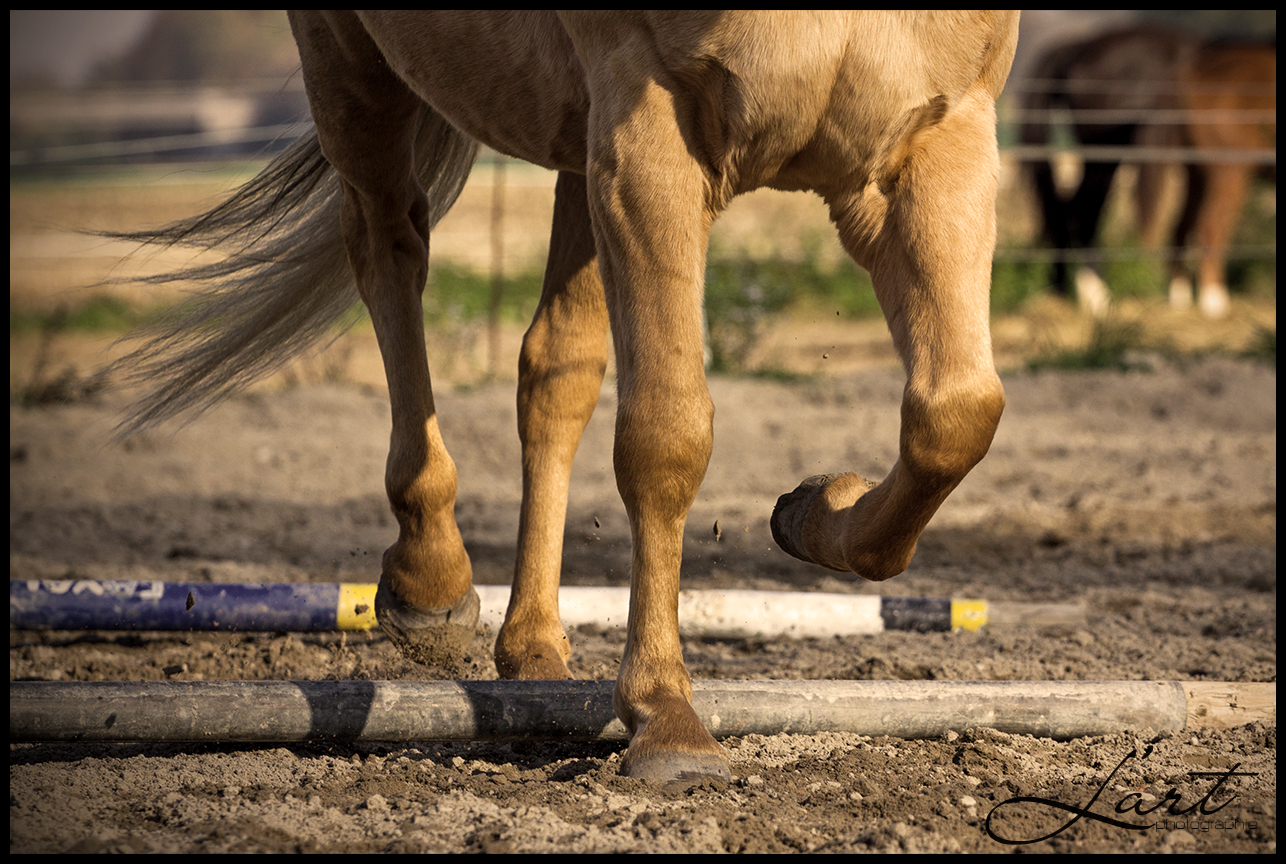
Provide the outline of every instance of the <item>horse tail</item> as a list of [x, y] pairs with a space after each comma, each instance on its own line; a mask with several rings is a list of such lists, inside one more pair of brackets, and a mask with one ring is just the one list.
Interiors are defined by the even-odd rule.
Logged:
[[[115, 433], [126, 438], [185, 412], [194, 417], [224, 398], [276, 370], [326, 336], [337, 337], [336, 325], [360, 302], [343, 241], [340, 216], [342, 193], [338, 175], [325, 159], [315, 129], [300, 138], [230, 198], [202, 215], [153, 230], [101, 233], [105, 236], [161, 247], [184, 246], [200, 251], [230, 250], [225, 259], [140, 279], [147, 284], [190, 283], [193, 296], [135, 335], [145, 343], [98, 374], [121, 383], [145, 386], [146, 392], [130, 406]], [[417, 128], [415, 148], [416, 170], [429, 199], [431, 229], [454, 204], [470, 172], [479, 145], [426, 105]]]

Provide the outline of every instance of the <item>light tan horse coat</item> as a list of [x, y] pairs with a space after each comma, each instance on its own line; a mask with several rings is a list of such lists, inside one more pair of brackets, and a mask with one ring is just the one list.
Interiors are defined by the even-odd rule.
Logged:
[[426, 281], [430, 230], [458, 194], [479, 142], [559, 172], [549, 258], [538, 309], [522, 346], [518, 398], [524, 489], [512, 599], [496, 645], [496, 668], [510, 678], [567, 678], [570, 649], [556, 606], [571, 462], [603, 381], [609, 325], [616, 354], [618, 401], [614, 463], [633, 541], [629, 632], [615, 692], [616, 712], [633, 734], [622, 771], [658, 782], [730, 777], [727, 759], [695, 715], [678, 635], [677, 603], [684, 522], [711, 457], [713, 409], [703, 369], [703, 278], [710, 225], [734, 195], [764, 186], [813, 190], [825, 197], [845, 248], [869, 272], [907, 372], [899, 460], [878, 485], [850, 473], [810, 479], [778, 502], [772, 532], [787, 552], [825, 566], [881, 581], [907, 568], [920, 532], [946, 496], [987, 451], [1004, 404], [992, 359], [987, 317], [998, 167], [993, 104], [1007, 76], [1017, 36], [1017, 14], [977, 12], [763, 12], [555, 13], [535, 12], [292, 12], [315, 129], [228, 204], [188, 223], [135, 238], [156, 242], [241, 243], [230, 265], [177, 276], [208, 278], [215, 323], [232, 320], [215, 339], [192, 337], [188, 318], [167, 327], [131, 361], [141, 376], [167, 379], [134, 416], [136, 428], [205, 402], [300, 350], [258, 332], [316, 338], [335, 317], [352, 283], [332, 279], [337, 222], [356, 290], [371, 314], [388, 376], [393, 424], [385, 486], [401, 532], [384, 558], [376, 609], [382, 625], [410, 657], [440, 663], [465, 649], [478, 615], [469, 562], [453, 514], [457, 475], [437, 429], [419, 300]]

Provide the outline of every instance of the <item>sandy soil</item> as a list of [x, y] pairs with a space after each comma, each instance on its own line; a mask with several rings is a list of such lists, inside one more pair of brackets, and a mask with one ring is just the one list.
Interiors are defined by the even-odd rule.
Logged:
[[[10, 847], [16, 852], [467, 851], [1274, 851], [1276, 834], [1275, 723], [1162, 736], [1148, 729], [1062, 743], [980, 729], [925, 742], [837, 735], [730, 738], [734, 782], [669, 793], [617, 775], [619, 744], [397, 744], [296, 746], [10, 745]], [[882, 585], [852, 584], [775, 550], [766, 527], [773, 500], [807, 474], [847, 468], [881, 476], [895, 456], [901, 372], [884, 366], [795, 384], [715, 379], [717, 448], [688, 525], [685, 585], [1085, 603], [1086, 625], [1057, 629], [1017, 626], [980, 633], [893, 633], [849, 639], [686, 642], [688, 667], [697, 678], [1180, 680], [1276, 681], [1276, 376], [1269, 366], [1216, 358], [1177, 364], [1153, 358], [1151, 372], [1014, 373], [1005, 377], [1009, 404], [992, 451], [936, 516], [908, 573]], [[11, 578], [149, 578], [222, 581], [375, 581], [380, 553], [396, 535], [381, 490], [389, 423], [386, 399], [377, 389], [350, 383], [262, 391], [234, 399], [189, 427], [145, 435], [120, 447], [104, 443], [120, 396], [43, 409], [11, 408]], [[404, 661], [382, 635], [11, 633], [10, 680], [433, 678], [448, 674]], [[460, 471], [459, 519], [480, 583], [504, 583], [512, 566], [520, 480], [511, 383], [441, 392], [441, 424]], [[608, 385], [576, 461], [564, 573], [566, 585], [627, 584], [628, 532], [611, 471], [612, 393]], [[585, 627], [571, 633], [578, 676], [613, 678], [624, 638], [614, 631]], [[1038, 796], [1152, 828], [1132, 831], [1037, 804], [996, 806], [1016, 796]], [[1209, 772], [1240, 771], [1212, 795], [1199, 822], [1165, 812], [1193, 806], [1213, 788]], [[489, 644], [480, 637], [471, 650], [466, 677], [495, 678]], [[992, 811], [992, 831], [1027, 840], [1075, 822], [1051, 839], [1031, 845], [1002, 846], [984, 828]]]
[[[813, 640], [687, 641], [684, 653], [696, 678], [1027, 680], [1153, 679], [1275, 681], [1275, 371], [1225, 358], [1174, 364], [1152, 359], [1152, 372], [1008, 374], [1009, 406], [992, 451], [934, 519], [909, 572], [884, 585], [851, 584], [776, 551], [766, 527], [773, 500], [808, 474], [848, 468], [880, 476], [895, 458], [901, 377], [882, 322], [837, 322], [826, 314], [766, 331], [754, 364], [814, 377], [792, 385], [715, 379], [716, 453], [688, 527], [685, 585], [1084, 603], [1084, 626]], [[672, 794], [617, 776], [621, 746], [540, 742], [475, 745], [409, 742], [356, 746], [11, 745], [11, 851], [1006, 851], [1274, 851], [1276, 725], [1164, 737], [1148, 729], [1063, 743], [977, 730], [928, 742], [834, 735], [728, 738], [735, 782]], [[342, 338], [330, 351], [188, 426], [109, 446], [106, 436], [123, 400], [112, 394], [49, 409], [11, 409], [11, 577], [374, 582], [380, 554], [397, 533], [381, 489], [390, 420], [378, 356], [368, 325]], [[405, 662], [382, 635], [11, 633], [10, 680], [417, 679], [450, 676]], [[10, 185], [10, 307], [75, 306], [102, 277], [134, 273], [123, 245], [75, 236], [74, 229], [151, 225], [197, 212], [236, 180], [218, 171], [168, 169], [61, 185]], [[443, 431], [460, 468], [459, 518], [479, 582], [503, 584], [511, 573], [520, 484], [512, 383], [480, 384], [488, 364], [480, 327], [436, 334], [429, 346], [439, 392]], [[627, 584], [628, 535], [611, 468], [612, 394], [609, 384], [577, 458], [564, 567], [566, 585]], [[759, 192], [739, 200], [716, 227], [715, 246], [731, 254], [838, 257], [838, 245], [816, 198]], [[1146, 341], [1187, 351], [1240, 350], [1275, 322], [1275, 302], [1238, 300], [1232, 316], [1216, 324], [1151, 303], [1123, 302], [1117, 312], [1146, 326]], [[36, 334], [11, 338], [10, 392], [103, 363], [110, 337]], [[503, 260], [515, 272], [540, 261], [547, 238], [552, 181], [533, 172], [509, 171]], [[1090, 323], [1059, 303], [1038, 303], [992, 325], [1002, 367], [1050, 347], [1084, 344]], [[434, 235], [434, 260], [489, 267], [492, 191], [484, 169]], [[612, 630], [581, 628], [571, 634], [578, 676], [614, 678], [624, 638]], [[1154, 827], [1136, 832], [1083, 817], [1047, 842], [1006, 847], [987, 835], [1033, 839], [1073, 819], [1047, 806], [997, 805], [1022, 794], [1082, 807], [1098, 794], [1092, 813]], [[1002, 237], [1017, 243], [1030, 233], [1030, 207], [1021, 196], [1000, 207]], [[1210, 772], [1240, 771], [1212, 795], [1196, 825], [1165, 812], [1186, 810], [1211, 791]], [[488, 640], [476, 640], [462, 674], [495, 678]], [[513, 369], [519, 332], [505, 329], [502, 366]], [[130, 302], [166, 300], [123, 285]], [[162, 255], [138, 264], [153, 269], [177, 263]]]

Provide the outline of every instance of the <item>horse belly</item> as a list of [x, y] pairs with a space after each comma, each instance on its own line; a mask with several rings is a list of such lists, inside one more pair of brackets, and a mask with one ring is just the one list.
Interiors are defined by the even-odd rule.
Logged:
[[443, 11], [360, 12], [363, 24], [391, 66], [419, 96], [461, 130], [495, 150], [555, 170], [585, 171], [585, 141], [589, 102], [580, 65], [571, 42], [554, 13], [544, 10], [512, 11]]

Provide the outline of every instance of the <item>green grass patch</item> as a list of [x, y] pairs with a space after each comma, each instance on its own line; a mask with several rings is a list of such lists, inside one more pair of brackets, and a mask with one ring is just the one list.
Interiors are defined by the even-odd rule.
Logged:
[[[492, 305], [493, 285], [489, 275], [451, 264], [432, 266], [423, 299], [425, 321], [429, 324], [459, 323], [487, 318]], [[539, 300], [543, 275], [538, 271], [527, 271], [502, 278], [500, 289], [500, 317], [507, 321], [527, 322], [531, 319]]]
[[[848, 261], [833, 268], [822, 267], [814, 255], [802, 261], [771, 260], [711, 256], [706, 267], [705, 306], [714, 372], [744, 372], [747, 357], [756, 345], [768, 320], [789, 307], [809, 306], [833, 309], [843, 318], [867, 318], [881, 315], [868, 275]], [[424, 296], [425, 324], [436, 327], [450, 327], [486, 319], [492, 306], [492, 280], [487, 274], [449, 264], [433, 266]], [[502, 320], [524, 323], [531, 319], [539, 300], [543, 274], [534, 270], [506, 277], [501, 285], [499, 310]]]
[[841, 318], [864, 318], [881, 315], [868, 274], [850, 263], [844, 262], [832, 269], [821, 267], [813, 255], [803, 261], [790, 261], [782, 259], [754, 260], [747, 258], [712, 258], [707, 264], [705, 283], [705, 308], [711, 371], [718, 373], [741, 373], [747, 369], [750, 355], [758, 343], [769, 320], [789, 307], [834, 309]]
[[[705, 307], [712, 372], [746, 374], [752, 354], [772, 320], [783, 312], [835, 314], [842, 319], [869, 319], [882, 315], [867, 273], [848, 260], [831, 267], [812, 254], [801, 261], [711, 255], [705, 272]], [[10, 336], [38, 334], [49, 337], [63, 332], [124, 333], [157, 320], [167, 307], [140, 307], [112, 295], [95, 295], [77, 304], [41, 310], [10, 306]], [[451, 264], [434, 265], [424, 294], [425, 325], [440, 331], [473, 327], [486, 320], [492, 307], [493, 286], [489, 275]], [[1079, 350], [1049, 349], [1027, 363], [1030, 369], [1130, 369], [1141, 365], [1131, 361], [1130, 353], [1164, 350], [1164, 346], [1145, 344], [1140, 323], [1110, 319], [1095, 324], [1089, 343]], [[992, 314], [1018, 313], [1030, 298], [1047, 291], [1051, 268], [1048, 263], [998, 260], [993, 264], [991, 302]], [[1163, 291], [1164, 265], [1156, 260], [1106, 262], [1103, 273], [1116, 297], [1157, 297]], [[500, 286], [499, 311], [502, 321], [523, 324], [530, 320], [539, 302], [542, 274], [534, 269], [506, 277]], [[1242, 355], [1275, 365], [1276, 331], [1265, 327]], [[1262, 268], [1261, 279], [1275, 281], [1275, 262], [1249, 262], [1245, 266]], [[342, 329], [366, 313], [358, 302], [337, 328]], [[763, 369], [759, 374], [770, 378], [783, 373]]]
[[713, 248], [708, 257], [706, 275], [706, 293], [707, 315], [718, 315], [722, 310], [753, 307], [773, 313], [792, 306], [833, 310], [845, 318], [861, 319], [881, 316], [881, 311], [868, 273], [846, 258], [833, 265], [823, 264], [818, 248], [807, 248], [803, 260], [790, 260], [776, 257], [761, 260], [723, 254], [718, 248]]
[[1101, 273], [1114, 299], [1134, 298], [1149, 299], [1163, 296], [1167, 290], [1166, 265], [1160, 260], [1137, 259], [1139, 260], [1111, 260], [1103, 263]]
[[1103, 369], [1132, 370], [1149, 370], [1151, 365], [1131, 359], [1130, 354], [1146, 350], [1150, 347], [1144, 341], [1142, 323], [1135, 321], [1122, 321], [1109, 318], [1095, 322], [1089, 341], [1083, 348], [1048, 351], [1028, 361], [1026, 365], [1029, 370], [1049, 369], [1068, 370]]
[[1045, 262], [996, 260], [993, 264], [990, 307], [993, 314], [1005, 314], [1019, 311], [1029, 298], [1045, 292], [1052, 281], [1052, 265]]
[[866, 319], [880, 317], [882, 313], [869, 274], [848, 260], [843, 260], [832, 269], [822, 269], [815, 260], [811, 259], [792, 266], [796, 287], [795, 305], [820, 307], [827, 310], [834, 308], [840, 317], [852, 319]]
[[65, 332], [123, 332], [145, 323], [153, 318], [157, 310], [140, 308], [119, 298], [107, 295], [96, 295], [75, 306], [64, 305], [49, 309], [26, 309], [10, 306], [10, 336], [36, 333]]

